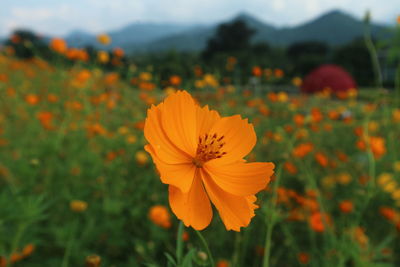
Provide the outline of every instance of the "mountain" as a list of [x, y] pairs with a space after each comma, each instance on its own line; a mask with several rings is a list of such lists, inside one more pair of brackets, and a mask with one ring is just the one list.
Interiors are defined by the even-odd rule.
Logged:
[[[339, 45], [347, 43], [358, 37], [363, 36], [364, 26], [363, 21], [339, 10], [334, 10], [303, 24], [293, 27], [288, 27], [278, 28], [263, 22], [246, 13], [242, 13], [227, 22], [238, 20], [243, 20], [250, 27], [257, 31], [252, 40], [254, 42], [267, 42], [272, 45], [287, 46], [295, 42], [308, 41], [320, 41], [325, 42], [331, 45]], [[174, 49], [180, 51], [197, 51], [202, 50], [206, 46], [208, 39], [212, 37], [215, 33], [218, 25], [211, 25], [213, 26], [192, 28], [188, 30], [153, 41], [149, 42], [142, 46], [136, 47], [125, 46], [125, 50], [138, 52], [149, 51], [162, 51]], [[375, 24], [371, 24], [371, 33], [374, 38], [387, 38], [390, 34], [389, 27]]]
[[[169, 24], [155, 23], [134, 23], [117, 30], [111, 31], [107, 33], [112, 39], [110, 46], [105, 47], [98, 43], [96, 39], [96, 35], [79, 30], [71, 32], [65, 38], [69, 46], [76, 47], [92, 46], [101, 49], [107, 49], [115, 47], [121, 47], [129, 53], [151, 52], [172, 50], [183, 51], [200, 51], [205, 48], [209, 39], [214, 36], [219, 24], [207, 25], [181, 24], [167, 23]], [[307, 41], [320, 41], [325, 42], [330, 45], [341, 45], [349, 42], [358, 37], [363, 36], [364, 24], [362, 20], [356, 18], [351, 15], [339, 10], [333, 10], [303, 24], [291, 27], [276, 27], [262, 21], [247, 13], [241, 13], [224, 23], [240, 20], [244, 21], [248, 26], [256, 31], [252, 39], [253, 43], [262, 42], [266, 42], [272, 45], [279, 46], [287, 46], [296, 42]], [[386, 38], [391, 35], [389, 26], [380, 25], [371, 23], [371, 32], [373, 37], [379, 39]]]
[[[325, 42], [331, 45], [340, 45], [351, 41], [358, 37], [363, 36], [364, 28], [364, 22], [355, 18], [348, 14], [338, 10], [334, 10], [323, 15], [311, 21], [293, 28], [283, 28], [275, 32], [275, 34], [268, 36], [263, 36], [263, 40], [279, 45], [288, 45], [295, 42], [306, 41], [320, 41]], [[377, 38], [384, 38], [388, 34], [387, 29], [389, 28], [380, 25], [372, 24], [371, 27], [371, 34]]]
[[[107, 33], [112, 39], [111, 47], [134, 47], [138, 45], [154, 41], [164, 37], [186, 31], [193, 26], [192, 25], [176, 24], [172, 24], [138, 23], [134, 23], [115, 31], [111, 31]], [[89, 45], [99, 48], [104, 48], [96, 41], [96, 35], [77, 30], [72, 32], [65, 37], [65, 39], [70, 46], [77, 47], [81, 47]]]

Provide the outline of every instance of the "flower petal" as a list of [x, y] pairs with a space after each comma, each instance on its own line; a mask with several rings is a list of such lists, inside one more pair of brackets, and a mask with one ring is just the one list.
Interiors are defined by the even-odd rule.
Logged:
[[144, 129], [144, 133], [145, 137], [152, 147], [155, 154], [165, 162], [170, 164], [174, 164], [186, 162], [189, 157], [186, 153], [173, 144], [165, 133], [164, 129], [162, 127], [161, 121], [163, 106], [163, 102], [157, 106], [152, 106], [147, 112], [147, 117], [145, 123]]
[[152, 145], [146, 145], [145, 150], [151, 155], [154, 162], [157, 168], [160, 173], [160, 178], [163, 183], [172, 185], [178, 188], [183, 192], [188, 192], [192, 186], [193, 180], [195, 176], [196, 168], [194, 164], [189, 160], [186, 161], [179, 164], [170, 164], [164, 161], [156, 154]]
[[269, 182], [273, 173], [274, 165], [273, 163], [260, 163], [262, 162], [250, 163], [239, 162], [231, 164], [219, 166], [217, 161], [209, 161], [204, 166], [205, 169], [216, 184], [225, 191], [237, 196], [246, 196], [255, 194], [265, 188]]
[[256, 136], [253, 125], [248, 123], [247, 119], [242, 119], [239, 114], [234, 116], [225, 117], [216, 122], [209, 132], [211, 134], [215, 133], [219, 136], [224, 136], [224, 140], [225, 144], [223, 149], [227, 154], [220, 158], [213, 160], [219, 162], [219, 164], [227, 164], [235, 162], [240, 160], [244, 157], [251, 151], [254, 146], [256, 142]]
[[220, 118], [220, 116], [217, 111], [211, 110], [210, 111], [207, 105], [202, 108], [198, 106], [197, 109], [197, 125], [198, 132], [197, 136], [201, 136], [209, 132], [212, 127]]
[[242, 197], [244, 196], [236, 196], [224, 191], [214, 183], [210, 176], [205, 171], [201, 171], [202, 179], [206, 189], [208, 195], [218, 211], [222, 220], [224, 223], [227, 230], [240, 231], [240, 227], [245, 227], [249, 225], [251, 218], [255, 216], [254, 209], [256, 209], [258, 206], [254, 204], [256, 197], [253, 195]]
[[184, 222], [185, 226], [191, 226], [197, 230], [201, 230], [205, 228], [210, 224], [212, 217], [212, 208], [209, 200], [207, 195], [205, 191], [201, 180], [199, 176], [196, 176], [193, 181], [193, 185], [188, 193], [183, 193], [177, 188], [173, 186], [169, 186], [169, 202], [172, 210], [177, 217]]
[[193, 157], [195, 156], [197, 147], [197, 113], [196, 109], [198, 107], [191, 95], [185, 91], [178, 91], [165, 99], [162, 109], [162, 126], [172, 143], [176, 145], [180, 149]]

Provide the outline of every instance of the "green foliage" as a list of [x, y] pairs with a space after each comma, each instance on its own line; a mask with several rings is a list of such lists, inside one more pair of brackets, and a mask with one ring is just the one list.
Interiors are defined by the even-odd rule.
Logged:
[[217, 30], [215, 36], [208, 41], [207, 46], [203, 52], [202, 56], [207, 60], [212, 59], [215, 54], [223, 52], [235, 56], [238, 52], [250, 49], [250, 42], [251, 38], [255, 31], [247, 26], [245, 22], [241, 20], [236, 20], [231, 23], [223, 24], [219, 25]]

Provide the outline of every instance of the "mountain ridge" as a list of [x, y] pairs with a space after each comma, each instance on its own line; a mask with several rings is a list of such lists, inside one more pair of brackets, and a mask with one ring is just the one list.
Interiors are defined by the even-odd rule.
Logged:
[[[101, 49], [121, 47], [128, 52], [153, 52], [170, 50], [185, 51], [200, 51], [205, 48], [208, 40], [215, 34], [219, 24], [230, 22], [237, 20], [242, 20], [251, 28], [256, 29], [252, 42], [266, 42], [272, 45], [281, 46], [287, 46], [295, 42], [310, 41], [320, 41], [328, 43], [330, 45], [341, 45], [349, 42], [363, 35], [363, 29], [364, 25], [363, 21], [339, 9], [335, 9], [295, 26], [289, 26], [279, 27], [263, 21], [250, 14], [245, 12], [241, 12], [228, 20], [210, 25], [194, 24], [162, 23], [131, 23], [122, 28], [106, 33], [111, 36], [112, 42], [109, 47], [105, 47], [99, 44], [96, 39], [96, 35], [87, 33], [81, 30], [74, 31], [65, 37], [67, 43], [71, 46], [76, 46], [81, 47], [89, 45]], [[389, 34], [388, 32], [389, 26], [371, 23], [371, 33], [374, 38], [386, 38]]]

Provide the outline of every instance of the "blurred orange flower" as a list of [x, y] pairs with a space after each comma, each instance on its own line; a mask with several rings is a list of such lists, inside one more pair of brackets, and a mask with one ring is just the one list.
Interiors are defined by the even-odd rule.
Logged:
[[381, 137], [370, 137], [369, 142], [370, 140], [370, 147], [375, 159], [378, 159], [382, 157], [386, 152], [385, 139]]
[[313, 150], [314, 146], [312, 143], [303, 143], [301, 144], [300, 144], [293, 149], [293, 156], [300, 158], [302, 158], [306, 156], [308, 154]]
[[327, 167], [329, 162], [327, 157], [324, 153], [320, 152], [316, 152], [318, 153], [315, 153], [315, 159], [319, 165], [323, 167]]
[[168, 210], [165, 206], [160, 205], [156, 205], [152, 207], [151, 207], [149, 211], [149, 217], [152, 222], [157, 225], [167, 229], [171, 227], [171, 223], [170, 214]]
[[169, 78], [169, 83], [174, 86], [178, 86], [180, 85], [182, 80], [180, 76], [176, 75], [174, 75]]
[[274, 69], [274, 76], [277, 78], [282, 78], [284, 75], [284, 73], [282, 69]]
[[293, 175], [297, 173], [297, 171], [298, 171], [296, 166], [293, 163], [289, 162], [285, 162], [284, 165], [284, 169], [289, 173]]
[[117, 58], [122, 58], [124, 55], [124, 50], [121, 48], [118, 47], [114, 49], [113, 52], [114, 56], [119, 57]]
[[252, 68], [252, 72], [253, 76], [260, 77], [262, 74], [262, 70], [259, 66], [255, 66]]
[[149, 144], [145, 146], [146, 151], [150, 153], [161, 177], [162, 182], [169, 185], [169, 200], [172, 210], [178, 218], [182, 220], [186, 226], [191, 226], [195, 229], [202, 230], [210, 224], [212, 217], [212, 210], [210, 200], [218, 210], [227, 230], [240, 231], [240, 227], [246, 227], [254, 215], [254, 211], [257, 207], [255, 194], [266, 187], [273, 173], [274, 163], [247, 163], [243, 161], [243, 157], [250, 153], [256, 142], [256, 136], [253, 126], [239, 116], [222, 117], [215, 111], [209, 110], [208, 106], [201, 108], [186, 91], [179, 91], [167, 97], [162, 104], [149, 108], [145, 124], [144, 134]]
[[68, 49], [66, 41], [60, 38], [55, 38], [51, 40], [50, 44], [50, 48], [54, 51], [58, 53], [62, 54], [66, 53], [67, 49]]
[[26, 94], [25, 100], [28, 104], [33, 105], [39, 104], [38, 103], [39, 101], [39, 97], [35, 94], [28, 94], [27, 96]]
[[353, 210], [353, 205], [352, 201], [348, 200], [345, 200], [339, 203], [339, 208], [342, 213], [351, 213]]
[[228, 261], [226, 260], [220, 260], [216, 263], [216, 267], [228, 267], [230, 266]]
[[309, 220], [310, 226], [315, 232], [324, 232], [326, 228], [326, 226], [331, 224], [331, 220], [328, 214], [319, 212], [316, 212], [311, 215]]
[[309, 254], [305, 252], [300, 252], [302, 253], [298, 253], [297, 258], [298, 256], [298, 261], [302, 264], [308, 264], [310, 259], [310, 255]]

